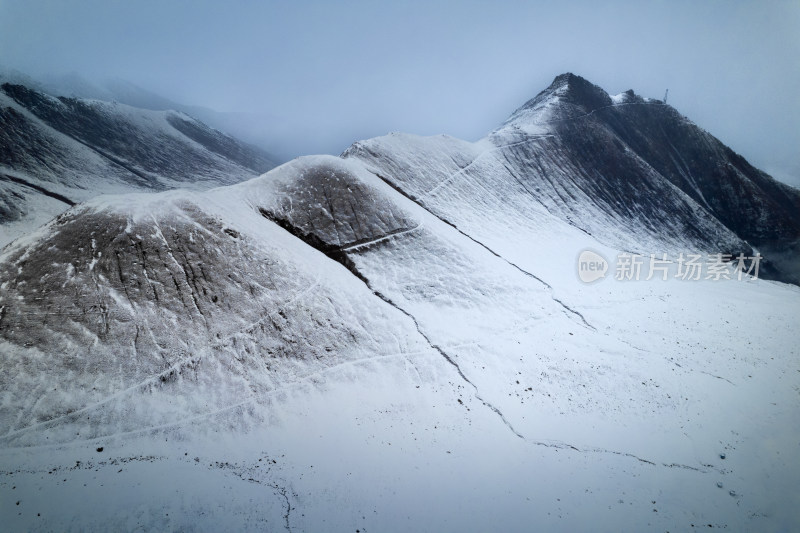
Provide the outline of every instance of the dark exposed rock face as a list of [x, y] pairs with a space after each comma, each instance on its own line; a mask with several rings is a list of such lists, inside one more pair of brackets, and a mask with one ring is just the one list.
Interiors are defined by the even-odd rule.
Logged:
[[[295, 227], [300, 234], [314, 235], [323, 245], [339, 248], [347, 248], [410, 229], [416, 225], [408, 216], [362, 181], [359, 176], [364, 170], [335, 158], [328, 158], [323, 161], [315, 160], [309, 164], [303, 157], [280, 169], [271, 184], [271, 197], [280, 200], [268, 203], [265, 209], [274, 220], [283, 222]], [[282, 180], [280, 175], [287, 175], [290, 179]]]
[[166, 118], [167, 122], [177, 130], [206, 148], [213, 153], [219, 154], [229, 160], [258, 173], [264, 173], [276, 165], [268, 155], [258, 148], [244, 143], [217, 131], [198, 121], [194, 120], [187, 116], [175, 113], [169, 113]]
[[599, 87], [578, 76], [571, 73], [565, 73], [556, 77], [550, 86], [515, 111], [506, 123], [511, 123], [518, 117], [524, 115], [526, 111], [535, 110], [544, 104], [556, 101], [558, 109], [558, 116], [553, 118], [557, 120], [564, 120], [571, 119], [599, 108], [610, 106], [613, 102], [607, 93]]
[[[667, 181], [679, 189], [740, 238], [755, 247], [773, 249], [777, 246], [788, 245], [800, 239], [800, 191], [779, 182], [750, 165], [746, 160], [669, 106], [635, 97], [619, 105], [597, 107], [598, 100], [584, 96], [587, 83], [584, 79], [570, 84], [568, 101], [581, 102], [583, 108], [592, 112], [582, 119], [553, 122], [553, 127], [573, 155], [586, 160], [584, 154], [593, 154], [595, 159], [586, 161], [605, 174], [625, 175], [615, 170], [617, 160], [627, 149], [657, 172], [657, 181]], [[797, 283], [800, 279], [767, 256], [766, 275]], [[651, 184], [633, 174], [628, 177], [635, 187], [649, 188]], [[591, 145], [592, 141], [605, 135], [613, 142], [599, 148]], [[655, 204], [667, 201], [669, 195], [649, 194]], [[588, 136], [586, 131], [601, 130]], [[734, 254], [738, 250], [720, 250]]]
[[643, 106], [620, 107], [612, 113], [600, 112], [598, 116], [624, 143], [658, 172], [701, 205], [740, 237], [757, 246], [775, 239], [790, 239], [800, 236], [800, 192], [773, 179], [753, 166], [718, 140], [683, 117], [671, 107]]

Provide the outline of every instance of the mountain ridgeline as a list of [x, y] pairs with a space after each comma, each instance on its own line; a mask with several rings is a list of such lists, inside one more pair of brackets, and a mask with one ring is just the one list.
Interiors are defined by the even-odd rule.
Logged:
[[[340, 156], [301, 157], [254, 179], [208, 192], [176, 190], [153, 195], [121, 195], [97, 198], [75, 205], [25, 239], [6, 246], [1, 259], [0, 334], [9, 355], [34, 349], [65, 354], [47, 370], [61, 376], [88, 344], [102, 367], [117, 368], [133, 383], [161, 368], [177, 373], [196, 359], [176, 354], [203, 353], [210, 372], [227, 352], [238, 360], [253, 352], [336, 365], [345, 338], [361, 344], [346, 316], [365, 327], [353, 314], [351, 298], [332, 286], [338, 271], [320, 275], [304, 256], [318, 252], [341, 265], [376, 309], [366, 315], [412, 317], [409, 308], [430, 296], [453, 290], [460, 295], [465, 281], [489, 288], [495, 274], [471, 267], [454, 241], [515, 271], [534, 291], [553, 290], [536, 249], [557, 262], [578, 252], [563, 243], [585, 242], [643, 254], [680, 251], [752, 255], [755, 249], [796, 253], [800, 226], [800, 193], [766, 176], [666, 104], [627, 93], [613, 97], [578, 76], [566, 74], [512, 114], [505, 123], [480, 142], [470, 143], [446, 136], [424, 137], [398, 134], [357, 142]], [[48, 96], [19, 86], [2, 86], [4, 190], [6, 220], [24, 213], [23, 189], [69, 207], [78, 190], [96, 194], [105, 182], [148, 191], [199, 183], [208, 186], [241, 181], [271, 164], [260, 154], [182, 114], [144, 111], [119, 105]], [[350, 311], [327, 311], [340, 318], [307, 331], [301, 316], [304, 340], [300, 345], [285, 335], [288, 310], [281, 310], [277, 323], [272, 310], [289, 300], [299, 282], [329, 295], [324, 307], [346, 306]], [[454, 284], [416, 286], [413, 263], [405, 262], [404, 253], [432, 254], [434, 277]], [[767, 254], [760, 275], [799, 282], [781, 260]], [[580, 322], [581, 314], [557, 298], [549, 304]], [[268, 385], [246, 365], [233, 373]], [[27, 327], [42, 316], [49, 317], [32, 337]], [[505, 280], [494, 290], [501, 294], [509, 290]], [[54, 415], [43, 411], [34, 418], [45, 421]], [[293, 243], [285, 253], [276, 242]], [[430, 344], [426, 333], [414, 341]], [[461, 269], [461, 282], [452, 278]]]
[[707, 253], [752, 254], [755, 247], [764, 256], [762, 276], [800, 284], [798, 245], [800, 237], [800, 191], [771, 178], [662, 101], [643, 98], [630, 91], [612, 98], [597, 86], [571, 73], [558, 76], [549, 87], [514, 112], [508, 120], [485, 139], [489, 148], [474, 156], [448, 142], [444, 148], [452, 162], [437, 161], [435, 178], [414, 168], [424, 157], [435, 157], [442, 140], [407, 137], [407, 143], [392, 142], [391, 137], [359, 142], [344, 153], [345, 157], [360, 157], [381, 170], [383, 176], [431, 210], [455, 222], [460, 219], [466, 223], [480, 193], [489, 181], [493, 193], [505, 195], [504, 201], [492, 204], [498, 210], [516, 209], [521, 214], [544, 207], [547, 212], [587, 232], [611, 246], [644, 254], [693, 249]]
[[[303, 156], [272, 169], [269, 157], [182, 114], [48, 95], [17, 85], [2, 85], [0, 103], [0, 230], [51, 215], [0, 250], [0, 467], [0, 489], [14, 529], [130, 529], [136, 522], [155, 529], [195, 530], [199, 514], [221, 518], [218, 529], [353, 530], [530, 530], [579, 530], [601, 521], [613, 530], [748, 524], [752, 530], [778, 529], [796, 493], [796, 377], [797, 346], [790, 327], [798, 305], [797, 288], [772, 281], [605, 281], [589, 286], [577, 281], [574, 259], [585, 248], [604, 253], [763, 253], [760, 277], [799, 284], [800, 192], [775, 181], [666, 104], [628, 92], [613, 96], [574, 74], [563, 74], [480, 141], [396, 134], [356, 142], [339, 156]], [[73, 502], [57, 514], [27, 512], [55, 500]], [[749, 301], [760, 311], [749, 314], [719, 301]], [[85, 496], [89, 476], [113, 487]], [[166, 505], [186, 489], [194, 499]], [[773, 483], [787, 488], [761, 495]]]
[[0, 224], [16, 223], [18, 231], [10, 233], [0, 244], [49, 219], [73, 204], [103, 193], [150, 192], [176, 188], [202, 189], [234, 183], [254, 177], [276, 166], [269, 155], [219, 132], [184, 114], [170, 111], [152, 111], [96, 100], [52, 96], [22, 85], [4, 83], [0, 88]]

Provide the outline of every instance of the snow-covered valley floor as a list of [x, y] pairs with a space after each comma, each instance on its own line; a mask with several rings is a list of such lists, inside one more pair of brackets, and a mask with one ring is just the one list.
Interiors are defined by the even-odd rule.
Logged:
[[153, 428], [56, 445], [8, 446], [0, 451], [0, 510], [6, 531], [68, 530], [507, 531], [685, 531], [701, 527], [734, 530], [789, 531], [800, 525], [800, 376], [795, 319], [800, 313], [800, 289], [772, 282], [605, 281], [583, 286], [565, 264], [562, 279], [549, 279], [558, 297], [585, 318], [588, 327], [564, 312], [542, 313], [544, 290], [520, 294], [511, 316], [477, 313], [474, 324], [445, 307], [436, 320], [434, 309], [421, 321], [433, 343], [458, 361], [458, 370], [435, 349], [376, 352], [301, 377], [247, 406], [258, 413], [240, 429], [229, 430], [226, 409]]

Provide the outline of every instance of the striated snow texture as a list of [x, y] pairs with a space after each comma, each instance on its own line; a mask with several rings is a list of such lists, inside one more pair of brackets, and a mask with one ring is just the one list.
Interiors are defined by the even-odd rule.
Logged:
[[[244, 531], [620, 531], [709, 529], [780, 531], [800, 527], [800, 369], [794, 324], [800, 312], [800, 288], [765, 279], [616, 281], [579, 282], [575, 258], [587, 248], [611, 260], [621, 252], [752, 252], [751, 242], [708, 209], [716, 195], [699, 186], [693, 194], [600, 123], [566, 131], [552, 122], [559, 116], [582, 121], [579, 107], [624, 104], [640, 97], [604, 98], [586, 81], [566, 74], [485, 139], [474, 144], [443, 136], [426, 138], [398, 134], [356, 143], [342, 156], [302, 157], [249, 181], [210, 190], [105, 196], [82, 203], [6, 247], [0, 255], [0, 508], [7, 531], [91, 530]], [[769, 211], [789, 228], [792, 217]], [[708, 176], [692, 169], [696, 184]]]
[[6, 83], [0, 86], [0, 246], [36, 227], [76, 203], [100, 194], [140, 191], [157, 191], [180, 187], [200, 190], [250, 179], [275, 166], [266, 155], [181, 113], [170, 111], [150, 111], [110, 102], [62, 97], [57, 98], [21, 85]]

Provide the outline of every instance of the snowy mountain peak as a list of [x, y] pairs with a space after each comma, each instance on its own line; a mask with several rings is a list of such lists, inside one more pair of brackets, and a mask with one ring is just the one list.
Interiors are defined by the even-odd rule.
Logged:
[[596, 109], [612, 105], [614, 101], [603, 89], [581, 77], [571, 73], [565, 73], [556, 77], [549, 86], [519, 108], [510, 116], [503, 126], [515, 124], [526, 129], [532, 125], [541, 125], [556, 121], [568, 119], [588, 113]]
[[[761, 531], [797, 528], [799, 382], [795, 320], [800, 310], [797, 288], [738, 275], [721, 257], [762, 253], [760, 276], [790, 279], [779, 260], [795, 268], [800, 251], [800, 193], [773, 181], [669, 106], [628, 92], [613, 98], [577, 75], [565, 74], [518, 112], [509, 127], [475, 143], [449, 137], [394, 134], [355, 143], [340, 157], [307, 155], [255, 177], [248, 149], [186, 115], [7, 88], [0, 89], [0, 213], [62, 214], [0, 250], [0, 508], [8, 531], [203, 530], [275, 531], [550, 530], [692, 528], [697, 525]], [[582, 250], [607, 263], [608, 279], [583, 284]], [[177, 186], [195, 189], [142, 193]]]
[[517, 191], [521, 202], [535, 202], [519, 209], [520, 216], [531, 218], [530, 213], [542, 208], [592, 235], [603, 235], [604, 243], [627, 250], [664, 249], [722, 250], [733, 255], [758, 249], [765, 259], [761, 275], [797, 283], [796, 252], [800, 238], [800, 195], [756, 169], [700, 127], [660, 100], [644, 98], [629, 90], [613, 97], [583, 78], [570, 73], [559, 75], [545, 90], [514, 112], [504, 124], [477, 143], [391, 136], [358, 143], [343, 155], [365, 159], [398, 187], [431, 209], [454, 200], [453, 211], [440, 211], [452, 223], [473, 197], [458, 197], [473, 179], [487, 189], [487, 176], [499, 177], [493, 190], [502, 192], [504, 203], [495, 209], [508, 211], [509, 191]]
[[600, 87], [577, 75], [570, 73], [565, 73], [556, 77], [546, 91], [551, 91], [558, 95], [561, 99], [579, 105], [590, 107], [598, 107], [604, 105], [608, 105], [608, 94]]

